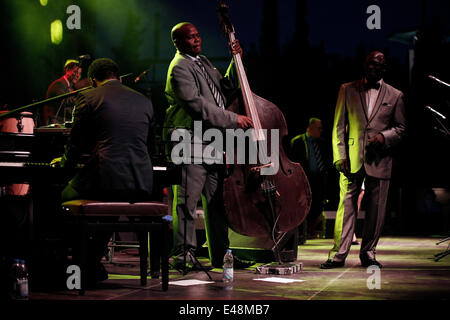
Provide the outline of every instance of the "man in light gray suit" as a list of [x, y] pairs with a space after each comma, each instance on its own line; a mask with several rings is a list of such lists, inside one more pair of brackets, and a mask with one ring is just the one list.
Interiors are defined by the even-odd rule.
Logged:
[[374, 51], [367, 56], [364, 63], [365, 75], [363, 79], [341, 85], [335, 111], [335, 116], [332, 137], [334, 165], [340, 173], [340, 201], [336, 216], [334, 235], [334, 245], [326, 262], [319, 266], [323, 269], [342, 267], [349, 252], [355, 227], [357, 212], [357, 202], [363, 180], [365, 184], [365, 195], [367, 202], [367, 206], [360, 251], [361, 265], [365, 267], [375, 265], [381, 268], [382, 266], [376, 259], [376, 248], [382, 229], [387, 206], [389, 188], [393, 162], [392, 153], [393, 147], [401, 141], [406, 131], [405, 110], [403, 93], [382, 80], [386, 69], [386, 61], [383, 53]]
[[[196, 27], [192, 23], [182, 22], [173, 27], [171, 37], [177, 51], [168, 69], [165, 93], [170, 106], [166, 111], [165, 130], [162, 138], [166, 141], [170, 141], [170, 131], [174, 129], [188, 129], [192, 134], [194, 127], [194, 121], [201, 121], [203, 130], [210, 128], [246, 128], [253, 125], [250, 118], [225, 110], [230, 94], [238, 87], [235, 75], [234, 61], [231, 62], [225, 78], [221, 74], [201, 52], [201, 37]], [[224, 212], [222, 193], [223, 178], [221, 172], [221, 165], [200, 163], [182, 164], [182, 175], [181, 184], [173, 187], [173, 194], [172, 211], [174, 218], [174, 266], [185, 261], [195, 264], [192, 260], [197, 244], [194, 220], [197, 204], [203, 194], [206, 201], [205, 216], [206, 232], [211, 263], [215, 267], [222, 267], [223, 257], [228, 246], [228, 226]], [[242, 54], [240, 44], [236, 41], [230, 45], [233, 54]]]

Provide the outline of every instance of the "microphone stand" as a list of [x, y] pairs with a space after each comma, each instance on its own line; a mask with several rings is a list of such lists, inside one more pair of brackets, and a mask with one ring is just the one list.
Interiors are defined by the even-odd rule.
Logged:
[[428, 79], [429, 78], [444, 86], [448, 88], [450, 88], [450, 84], [447, 83], [431, 75], [428, 75]]
[[442, 134], [445, 138], [450, 140], [450, 132], [449, 130], [444, 124], [441, 120], [441, 119], [446, 120], [446, 117], [435, 110], [431, 107], [427, 105], [426, 107], [425, 105], [425, 110], [428, 110], [433, 116], [433, 120], [434, 118], [441, 128], [436, 127], [438, 126], [433, 126], [433, 129], [437, 131]]
[[[450, 254], [450, 244], [449, 244], [446, 250], [437, 254], [433, 255], [435, 256], [435, 260], [434, 261], [436, 262], [443, 258], [444, 257]], [[441, 243], [448, 241], [450, 241], [450, 237], [448, 237], [446, 238], [441, 240], [435, 245], [439, 245]]]
[[[88, 86], [68, 93], [63, 94], [43, 100], [30, 104], [23, 106], [7, 112], [0, 114], [0, 119], [9, 117], [10, 115], [30, 109], [45, 104], [58, 101], [79, 93], [86, 90], [94, 88], [92, 86]], [[132, 73], [128, 73], [130, 74], [123, 75], [119, 77], [120, 79], [125, 78], [131, 75], [132, 75]]]
[[450, 132], [449, 130], [441, 121], [436, 115], [433, 115], [434, 118], [441, 128], [439, 128], [435, 126], [432, 128], [434, 129], [440, 133], [445, 138], [450, 141]]

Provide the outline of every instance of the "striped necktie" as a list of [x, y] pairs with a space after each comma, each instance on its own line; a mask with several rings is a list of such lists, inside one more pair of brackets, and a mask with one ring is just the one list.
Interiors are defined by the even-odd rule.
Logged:
[[324, 172], [324, 168], [325, 169], [321, 153], [319, 147], [318, 143], [316, 140], [312, 140], [313, 147], [317, 165], [319, 172]]
[[201, 69], [210, 89], [218, 106], [223, 109], [225, 108], [225, 105], [221, 94], [217, 87], [207, 72], [204, 66], [200, 60], [200, 58], [193, 59]]

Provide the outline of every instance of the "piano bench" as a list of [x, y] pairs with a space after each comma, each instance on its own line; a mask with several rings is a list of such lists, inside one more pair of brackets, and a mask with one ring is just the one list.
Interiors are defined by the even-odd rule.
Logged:
[[[161, 266], [162, 288], [163, 292], [168, 290], [169, 259], [169, 232], [168, 205], [158, 202], [138, 202], [134, 203], [122, 202], [107, 202], [91, 200], [72, 200], [62, 204], [64, 212], [71, 212], [71, 221], [76, 223], [79, 229], [80, 241], [80, 253], [81, 287], [78, 294], [83, 295], [86, 287], [86, 279], [85, 272], [87, 264], [88, 242], [89, 232], [101, 231], [122, 232], [136, 232], [139, 240], [140, 270], [140, 275], [141, 285], [145, 286], [147, 282], [148, 233], [150, 232], [150, 262], [152, 273], [157, 267], [158, 273]], [[129, 221], [111, 221], [111, 218], [120, 216], [127, 217]]]

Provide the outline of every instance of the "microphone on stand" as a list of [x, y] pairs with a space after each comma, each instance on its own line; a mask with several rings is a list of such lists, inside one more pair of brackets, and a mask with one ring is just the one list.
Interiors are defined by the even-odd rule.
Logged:
[[86, 55], [80, 55], [78, 58], [78, 60], [90, 60], [91, 58], [92, 57], [88, 54], [84, 54]]
[[136, 83], [143, 77], [147, 74], [148, 70], [144, 70], [141, 74], [137, 75], [139, 76], [134, 79], [134, 83]]
[[450, 88], [450, 84], [447, 83], [431, 75], [428, 75], [428, 79], [429, 78], [441, 84], [442, 85], [443, 85]]
[[425, 109], [430, 111], [431, 112], [435, 115], [439, 117], [444, 120], [446, 119], [446, 117], [440, 113], [429, 106], [425, 106]]

